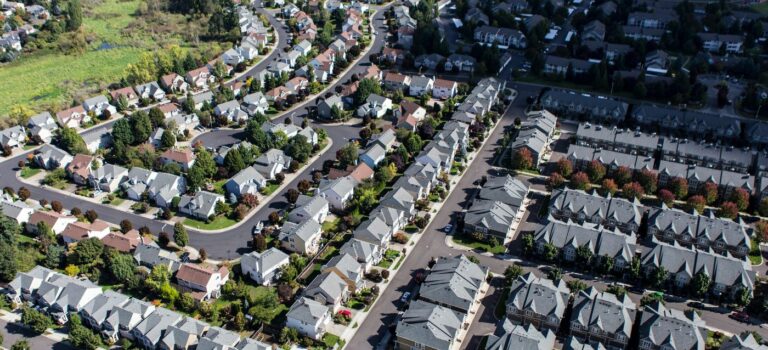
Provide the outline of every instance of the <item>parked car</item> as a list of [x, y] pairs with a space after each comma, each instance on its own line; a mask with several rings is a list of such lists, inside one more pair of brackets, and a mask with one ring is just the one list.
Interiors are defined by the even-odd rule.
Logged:
[[450, 233], [453, 229], [453, 225], [451, 224], [449, 224], [445, 226], [443, 230], [446, 233]]
[[735, 311], [728, 316], [733, 319], [738, 321], [747, 323], [750, 319], [750, 317], [746, 312], [740, 311]]
[[409, 301], [411, 294], [411, 292], [407, 291], [405, 292], [404, 292], [400, 299], [401, 302], [405, 303]]

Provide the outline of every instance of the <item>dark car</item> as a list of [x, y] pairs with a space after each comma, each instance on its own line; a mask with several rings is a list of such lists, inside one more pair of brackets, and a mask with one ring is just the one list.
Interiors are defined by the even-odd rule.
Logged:
[[700, 302], [694, 301], [695, 302], [691, 302], [687, 305], [693, 308], [700, 309], [706, 309], [706, 307], [704, 304]]
[[750, 321], [750, 317], [746, 312], [740, 311], [735, 311], [729, 315], [729, 317], [735, 320], [746, 323]]

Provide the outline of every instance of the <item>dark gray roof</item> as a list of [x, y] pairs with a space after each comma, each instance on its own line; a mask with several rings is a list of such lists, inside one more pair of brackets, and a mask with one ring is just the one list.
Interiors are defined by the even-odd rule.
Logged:
[[500, 201], [484, 200], [475, 200], [472, 205], [465, 214], [465, 223], [476, 227], [482, 227], [499, 232], [507, 232], [512, 224], [519, 208], [512, 207]]
[[621, 258], [627, 262], [631, 261], [635, 250], [636, 238], [633, 234], [628, 235], [617, 232], [601, 229], [598, 225], [586, 223], [582, 225], [570, 222], [562, 222], [550, 218], [548, 223], [536, 232], [534, 237], [535, 241], [542, 244], [549, 243], [560, 249], [567, 247], [571, 247], [575, 249], [584, 246], [597, 256], [609, 256], [613, 258]]
[[558, 319], [562, 319], [570, 297], [570, 290], [562, 279], [555, 282], [551, 280], [537, 277], [530, 272], [517, 278], [512, 283], [507, 301], [508, 306], [512, 305], [519, 310], [529, 310], [539, 315], [546, 317], [553, 316]]
[[352, 238], [343, 245], [339, 250], [341, 254], [348, 254], [356, 258], [358, 262], [365, 262], [376, 252], [380, 250], [380, 246], [366, 241], [360, 240], [356, 238]]
[[662, 303], [656, 302], [644, 307], [639, 327], [639, 336], [640, 342], [649, 341], [656, 347], [668, 346], [673, 349], [678, 350], [704, 350], [707, 337], [707, 331], [705, 322], [692, 310], [684, 312], [679, 310], [666, 308]]
[[420, 297], [452, 308], [469, 312], [470, 307], [477, 298], [478, 294], [488, 272], [488, 269], [469, 261], [464, 255], [460, 255], [453, 258], [441, 257], [433, 267], [421, 286], [419, 293]]
[[649, 125], [658, 124], [664, 129], [673, 130], [681, 129], [696, 134], [702, 135], [710, 133], [720, 137], [731, 138], [736, 138], [740, 136], [741, 130], [740, 122], [736, 119], [732, 118], [724, 118], [719, 115], [711, 114], [690, 110], [682, 110], [671, 107], [642, 104], [634, 107], [632, 117], [637, 123]]
[[549, 330], [540, 331], [530, 324], [526, 326], [516, 325], [510, 330], [500, 336], [490, 335], [485, 350], [549, 350], [554, 349], [555, 341], [555, 334]]
[[600, 292], [593, 287], [591, 287], [578, 293], [574, 301], [571, 319], [572, 324], [577, 323], [586, 329], [591, 329], [596, 328], [613, 336], [620, 335], [624, 336], [626, 341], [628, 341], [632, 331], [632, 327], [637, 311], [637, 305], [626, 295], [620, 298], [613, 294], [606, 292]]
[[182, 319], [182, 315], [178, 313], [162, 308], [158, 308], [137, 325], [132, 331], [142, 335], [148, 339], [153, 345], [158, 345], [162, 338], [167, 328], [176, 324]]
[[396, 332], [397, 336], [434, 349], [449, 349], [455, 340], [457, 334], [461, 328], [464, 320], [465, 315], [445, 307], [419, 300], [411, 302], [409, 309], [402, 316], [401, 320], [398, 322]]
[[757, 342], [752, 333], [746, 332], [739, 335], [735, 335], [721, 345], [720, 350], [768, 350], [768, 346], [762, 345]]
[[129, 297], [123, 294], [118, 293], [112, 290], [108, 290], [97, 296], [89, 302], [82, 308], [81, 312], [87, 315], [93, 319], [99, 324], [102, 324], [107, 318], [113, 310], [114, 308], [122, 306], [129, 301]]
[[331, 267], [335, 268], [347, 278], [352, 281], [356, 281], [362, 278], [363, 266], [351, 255], [342, 253], [333, 257], [323, 266], [323, 270]]
[[315, 325], [319, 319], [323, 318], [329, 311], [328, 307], [312, 299], [304, 297], [301, 297], [291, 305], [286, 317], [301, 321], [311, 325]]

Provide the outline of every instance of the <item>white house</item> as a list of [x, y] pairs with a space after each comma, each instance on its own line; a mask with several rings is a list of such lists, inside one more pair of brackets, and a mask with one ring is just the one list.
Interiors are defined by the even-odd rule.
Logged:
[[179, 269], [176, 274], [176, 278], [179, 285], [203, 293], [193, 293], [193, 297], [199, 300], [207, 300], [213, 298], [217, 298], [220, 294], [220, 289], [229, 280], [229, 271], [226, 266], [216, 269], [190, 263], [184, 263]]
[[280, 272], [282, 267], [289, 264], [289, 255], [274, 247], [260, 253], [256, 252], [252, 252], [241, 257], [240, 265], [243, 275], [247, 276], [257, 283], [265, 286], [269, 285], [280, 277]]
[[322, 180], [315, 193], [327, 199], [331, 208], [344, 209], [350, 200], [353, 198], [355, 185], [355, 181], [348, 176], [344, 176], [333, 180]]
[[317, 340], [322, 338], [326, 331], [326, 328], [330, 323], [332, 316], [328, 307], [310, 298], [300, 297], [290, 308], [286, 316], [286, 327], [295, 329], [301, 334]]

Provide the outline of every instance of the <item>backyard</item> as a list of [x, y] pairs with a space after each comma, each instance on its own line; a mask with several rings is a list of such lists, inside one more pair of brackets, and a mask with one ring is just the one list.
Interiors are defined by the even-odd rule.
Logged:
[[[0, 107], [0, 116], [7, 115], [13, 106], [25, 106], [37, 111], [49, 108], [68, 106], [73, 98], [82, 98], [106, 89], [109, 84], [119, 82], [128, 64], [137, 63], [142, 53], [175, 44], [188, 49], [187, 43], [195, 41], [204, 21], [189, 21], [182, 15], [157, 12], [139, 17], [134, 15], [143, 2], [139, 0], [82, 0], [84, 16], [82, 29], [85, 35], [87, 46], [84, 52], [79, 54], [66, 54], [59, 50], [57, 43], [50, 44], [31, 53], [26, 53], [13, 63], [1, 66], [0, 79], [4, 82], [0, 88], [0, 100], [5, 101]], [[217, 52], [216, 44], [201, 43], [200, 51]]]

